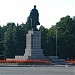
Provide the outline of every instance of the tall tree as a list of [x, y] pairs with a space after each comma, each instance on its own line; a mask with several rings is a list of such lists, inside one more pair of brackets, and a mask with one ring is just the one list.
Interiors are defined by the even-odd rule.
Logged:
[[0, 55], [4, 54], [3, 53], [3, 31], [1, 25], [0, 27]]
[[48, 51], [49, 55], [50, 56], [55, 56], [56, 54], [56, 30], [55, 26], [52, 26], [48, 31], [48, 49], [49, 53]]
[[75, 58], [75, 15], [72, 19], [72, 31], [73, 35], [72, 33], [73, 45], [73, 51], [72, 56], [74, 60]]
[[47, 38], [48, 29], [42, 26], [41, 25], [39, 29], [41, 32], [41, 46], [43, 50], [44, 55], [48, 55], [48, 48], [47, 45], [48, 47], [47, 43], [48, 45]]
[[16, 28], [15, 23], [8, 23], [7, 25], [7, 29], [5, 33], [4, 34], [4, 50], [5, 48], [4, 55], [7, 57], [5, 58], [9, 58], [10, 56], [10, 58], [15, 56], [16, 48], [17, 43], [16, 40]]
[[25, 48], [26, 44], [25, 46], [26, 39], [26, 35], [27, 29], [26, 24], [23, 23], [20, 25], [17, 24], [16, 30], [17, 32], [16, 36], [17, 34], [17, 50], [16, 54], [19, 55], [23, 55], [25, 51]]
[[30, 16], [28, 16], [26, 24], [26, 28], [27, 30], [31, 30], [31, 23]]
[[[71, 16], [67, 16], [60, 19], [60, 20], [56, 25], [56, 27], [60, 28], [58, 30], [58, 36], [59, 40], [58, 38], [59, 51], [59, 56], [61, 56], [66, 59], [68, 58], [72, 58], [73, 48], [74, 44], [73, 46], [73, 39], [72, 26], [72, 18], [69, 17]], [[60, 50], [61, 50], [61, 51], [60, 52]]]

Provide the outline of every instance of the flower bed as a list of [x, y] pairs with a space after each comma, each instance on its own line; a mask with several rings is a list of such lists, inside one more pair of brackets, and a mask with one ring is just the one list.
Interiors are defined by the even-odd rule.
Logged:
[[71, 63], [75, 65], [75, 60], [67, 60], [69, 61], [65, 61]]
[[33, 63], [34, 65], [34, 63], [38, 64], [36, 63], [43, 64], [51, 64], [51, 61], [41, 60], [0, 60], [0, 63], [20, 63], [18, 64], [23, 63], [23, 64], [26, 63]]

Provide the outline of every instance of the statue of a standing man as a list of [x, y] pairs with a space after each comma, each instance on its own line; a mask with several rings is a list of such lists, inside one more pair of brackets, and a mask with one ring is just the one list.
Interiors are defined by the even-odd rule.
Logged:
[[30, 15], [31, 25], [31, 29], [36, 30], [37, 30], [37, 27], [35, 26], [40, 25], [39, 20], [39, 14], [37, 8], [36, 10], [36, 5], [33, 6], [35, 7], [31, 10]]

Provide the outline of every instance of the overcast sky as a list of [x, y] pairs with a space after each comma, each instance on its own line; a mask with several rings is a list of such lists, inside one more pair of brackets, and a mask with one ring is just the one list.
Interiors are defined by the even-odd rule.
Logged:
[[47, 28], [49, 28], [52, 26], [50, 25], [55, 25], [56, 23], [57, 22], [61, 19], [59, 18], [66, 16], [66, 15], [70, 15], [71, 17], [75, 16], [75, 0], [0, 0], [0, 25], [6, 25], [6, 23], [11, 22], [17, 23], [21, 24], [22, 22], [25, 23], [27, 19], [28, 15], [29, 17], [30, 11], [33, 7], [35, 5], [36, 5], [39, 12], [39, 18], [40, 24]]

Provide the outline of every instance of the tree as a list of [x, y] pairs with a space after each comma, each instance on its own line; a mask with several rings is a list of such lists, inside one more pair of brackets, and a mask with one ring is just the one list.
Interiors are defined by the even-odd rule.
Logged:
[[48, 31], [48, 50], [49, 56], [55, 56], [56, 54], [56, 30], [55, 26], [52, 26]]
[[[41, 32], [41, 44], [43, 51], [43, 53], [47, 56], [55, 56], [56, 54], [56, 28], [57, 30], [57, 56], [58, 54], [59, 58], [63, 58], [67, 59], [67, 58], [71, 59], [75, 59], [75, 17], [71, 18], [70, 16], [64, 16], [66, 17], [62, 17], [59, 22], [56, 23], [56, 25], [54, 25], [49, 29], [46, 28], [42, 26], [41, 25], [39, 29]], [[13, 57], [16, 55], [14, 54], [19, 55], [23, 55], [25, 53], [26, 43], [26, 35], [29, 29], [30, 30], [31, 30], [31, 26], [30, 17], [28, 17], [27, 20], [26, 24], [23, 23], [19, 25], [18, 23], [16, 27], [15, 23], [9, 23], [5, 26], [1, 27], [0, 25], [0, 55], [4, 55], [8, 58], [9, 57]]]
[[66, 59], [69, 58], [71, 59], [72, 58], [73, 48], [74, 44], [73, 46], [73, 39], [72, 26], [72, 18], [69, 17], [71, 16], [67, 16], [60, 19], [60, 20], [56, 25], [56, 27], [59, 27], [58, 32], [58, 39], [59, 37], [58, 41], [59, 49], [59, 53], [58, 51], [60, 58], [61, 56]]
[[73, 51], [72, 56], [74, 60], [75, 58], [75, 15], [72, 19], [72, 31], [73, 35], [72, 33], [73, 45]]
[[25, 46], [26, 39], [26, 35], [27, 29], [26, 24], [23, 23], [20, 25], [17, 24], [16, 30], [17, 32], [16, 36], [17, 34], [17, 48], [16, 55], [23, 55], [25, 52], [25, 48], [26, 44]]
[[3, 31], [1, 25], [0, 28], [0, 55], [3, 55]]
[[26, 24], [26, 28], [27, 32], [29, 30], [31, 30], [31, 23], [30, 16], [28, 16]]
[[46, 55], [48, 55], [48, 48], [47, 45], [48, 47], [47, 43], [48, 45], [47, 41], [47, 37], [48, 29], [42, 26], [41, 25], [39, 29], [41, 32], [41, 46], [43, 50], [43, 53]]
[[11, 58], [12, 56], [12, 59], [15, 55], [17, 42], [16, 41], [16, 28], [15, 23], [8, 23], [7, 25], [7, 29], [5, 33], [4, 34], [4, 50], [5, 48], [4, 54], [6, 58]]

